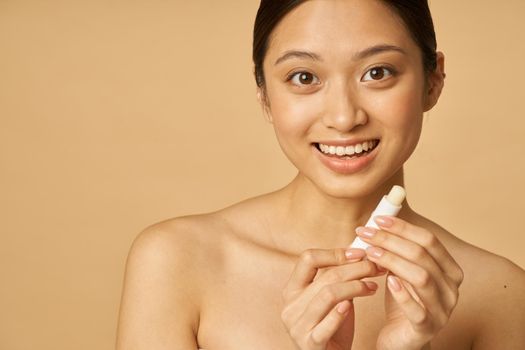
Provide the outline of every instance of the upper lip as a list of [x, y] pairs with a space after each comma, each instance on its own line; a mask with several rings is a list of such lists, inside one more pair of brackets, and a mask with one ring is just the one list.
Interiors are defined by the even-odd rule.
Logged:
[[318, 144], [322, 144], [330, 146], [347, 146], [359, 144], [364, 142], [367, 141], [379, 140], [379, 139], [371, 137], [372, 138], [360, 138], [349, 140], [326, 140], [317, 142]]

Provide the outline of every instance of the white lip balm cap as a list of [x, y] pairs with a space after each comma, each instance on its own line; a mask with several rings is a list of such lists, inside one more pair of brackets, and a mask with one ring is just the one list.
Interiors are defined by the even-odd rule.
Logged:
[[[403, 187], [396, 185], [391, 189], [388, 195], [385, 195], [371, 215], [365, 226], [374, 228], [379, 229], [379, 228], [374, 219], [375, 216], [383, 215], [390, 216], [396, 216], [402, 208], [401, 204], [404, 200], [406, 196], [406, 193]], [[357, 248], [366, 250], [370, 245], [362, 240], [357, 236], [351, 245], [352, 248]]]
[[403, 187], [396, 185], [394, 185], [391, 190], [387, 196], [387, 200], [392, 204], [396, 206], [401, 206], [401, 205], [404, 200], [406, 196], [406, 193]]

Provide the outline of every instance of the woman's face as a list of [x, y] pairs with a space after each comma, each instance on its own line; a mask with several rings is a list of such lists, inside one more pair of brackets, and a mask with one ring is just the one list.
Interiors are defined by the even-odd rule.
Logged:
[[[272, 32], [263, 66], [266, 84], [267, 114], [274, 127], [279, 144], [286, 155], [301, 173], [326, 192], [336, 197], [353, 197], [368, 194], [400, 170], [415, 148], [420, 137], [423, 112], [431, 108], [435, 102], [427, 101], [421, 53], [400, 19], [378, 0], [309, 0], [300, 5], [287, 15]], [[325, 155], [317, 148], [322, 144], [350, 153], [360, 147], [350, 147], [358, 142], [380, 140], [374, 150], [342, 159], [339, 155]]]

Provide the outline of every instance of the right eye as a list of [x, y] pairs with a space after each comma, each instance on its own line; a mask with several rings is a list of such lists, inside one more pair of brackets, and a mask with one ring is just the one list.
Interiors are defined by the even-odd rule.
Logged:
[[288, 76], [287, 81], [291, 81], [293, 85], [300, 86], [316, 84], [319, 84], [319, 80], [316, 76], [311, 73], [303, 71], [298, 72], [292, 73]]

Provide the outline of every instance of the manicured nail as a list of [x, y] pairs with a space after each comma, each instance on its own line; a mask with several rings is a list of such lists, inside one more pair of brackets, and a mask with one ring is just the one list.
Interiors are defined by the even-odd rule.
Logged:
[[388, 271], [387, 269], [379, 265], [376, 265], [379, 272], [383, 273]]
[[369, 256], [373, 257], [378, 258], [382, 256], [384, 252], [384, 250], [378, 247], [375, 247], [374, 246], [367, 248], [367, 250], [366, 251], [368, 255]]
[[377, 283], [369, 281], [364, 281], [364, 282], [367, 286], [367, 288], [373, 291], [375, 291], [379, 288], [378, 287]]
[[363, 258], [366, 254], [365, 253], [362, 249], [350, 248], [345, 251], [345, 255], [347, 259], [359, 259]]
[[339, 305], [337, 307], [337, 311], [341, 314], [345, 314], [350, 308], [350, 302], [349, 302], [345, 300], [345, 301], [339, 303]]
[[389, 227], [393, 225], [393, 221], [391, 218], [384, 216], [376, 216], [375, 215], [374, 220], [378, 225], [385, 227]]
[[373, 228], [369, 227], [363, 227], [361, 226], [356, 228], [355, 232], [360, 236], [368, 238], [372, 238], [377, 232], [377, 230]]
[[398, 280], [393, 276], [391, 275], [387, 277], [387, 280], [389, 286], [390, 286], [392, 290], [397, 292], [401, 290], [401, 286]]

